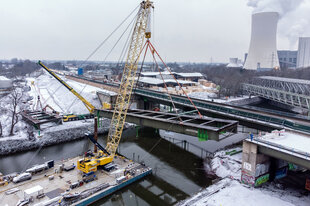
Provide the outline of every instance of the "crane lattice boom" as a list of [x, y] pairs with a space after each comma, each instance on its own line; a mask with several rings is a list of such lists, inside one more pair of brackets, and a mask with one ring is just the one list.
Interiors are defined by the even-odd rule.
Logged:
[[147, 25], [148, 24], [151, 12], [151, 8], [153, 7], [153, 3], [148, 0], [142, 2], [138, 13], [134, 30], [131, 39], [127, 59], [124, 68], [115, 107], [110, 127], [106, 149], [110, 153], [112, 157], [114, 156], [120, 141], [124, 125], [133, 87], [135, 80], [138, 63], [140, 55], [141, 54], [144, 41], [144, 37], [149, 38], [150, 36], [149, 32], [146, 33]]

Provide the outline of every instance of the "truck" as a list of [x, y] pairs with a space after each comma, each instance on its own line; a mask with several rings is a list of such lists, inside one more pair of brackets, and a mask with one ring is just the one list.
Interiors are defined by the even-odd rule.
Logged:
[[30, 180], [32, 177], [31, 173], [26, 172], [24, 173], [23, 173], [19, 175], [18, 176], [13, 178], [13, 182], [16, 183], [18, 183], [23, 181]]

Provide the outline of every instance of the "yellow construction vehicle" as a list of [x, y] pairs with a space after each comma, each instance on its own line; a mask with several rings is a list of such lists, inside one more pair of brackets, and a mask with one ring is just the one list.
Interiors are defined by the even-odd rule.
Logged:
[[134, 29], [131, 37], [126, 63], [123, 70], [122, 77], [111, 123], [108, 136], [107, 144], [106, 148], [99, 148], [102, 150], [97, 153], [93, 155], [91, 154], [85, 157], [77, 162], [77, 168], [83, 172], [88, 173], [97, 170], [97, 167], [108, 163], [112, 162], [121, 138], [128, 108], [131, 95], [135, 80], [138, 63], [143, 47], [144, 41], [145, 38], [149, 39], [151, 37], [150, 26], [151, 10], [153, 7], [153, 2], [147, 0], [140, 3], [140, 8], [137, 15]]

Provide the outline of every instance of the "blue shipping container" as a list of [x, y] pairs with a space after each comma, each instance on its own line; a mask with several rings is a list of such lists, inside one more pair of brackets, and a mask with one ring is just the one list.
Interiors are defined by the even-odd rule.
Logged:
[[83, 75], [83, 68], [78, 68], [78, 75]]

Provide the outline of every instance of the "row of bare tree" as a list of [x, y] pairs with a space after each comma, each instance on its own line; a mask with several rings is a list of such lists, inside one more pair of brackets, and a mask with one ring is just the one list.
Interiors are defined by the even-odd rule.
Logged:
[[[15, 126], [18, 122], [20, 119], [20, 113], [19, 115], [20, 110], [20, 106], [22, 102], [23, 93], [16, 88], [13, 88], [12, 92], [10, 93], [8, 97], [9, 101], [8, 100], [9, 107], [7, 108], [0, 108], [0, 111], [3, 112], [8, 112], [10, 116], [11, 120], [10, 126], [10, 130], [9, 134], [10, 136], [14, 135], [14, 130]], [[0, 119], [0, 137], [3, 136], [3, 127]]]
[[222, 96], [231, 96], [242, 95], [242, 90], [241, 86], [243, 82], [244, 83], [250, 82], [254, 78], [260, 76], [276, 76], [281, 77], [301, 79], [305, 79], [310, 80], [310, 68], [298, 69], [275, 70], [271, 71], [266, 71], [262, 72], [246, 70], [238, 68], [227, 68], [226, 65], [218, 65], [196, 64], [189, 64], [179, 67], [174, 64], [173, 66], [179, 68], [175, 71], [188, 72], [199, 72], [205, 75], [207, 79], [211, 81], [220, 86], [219, 94]]

